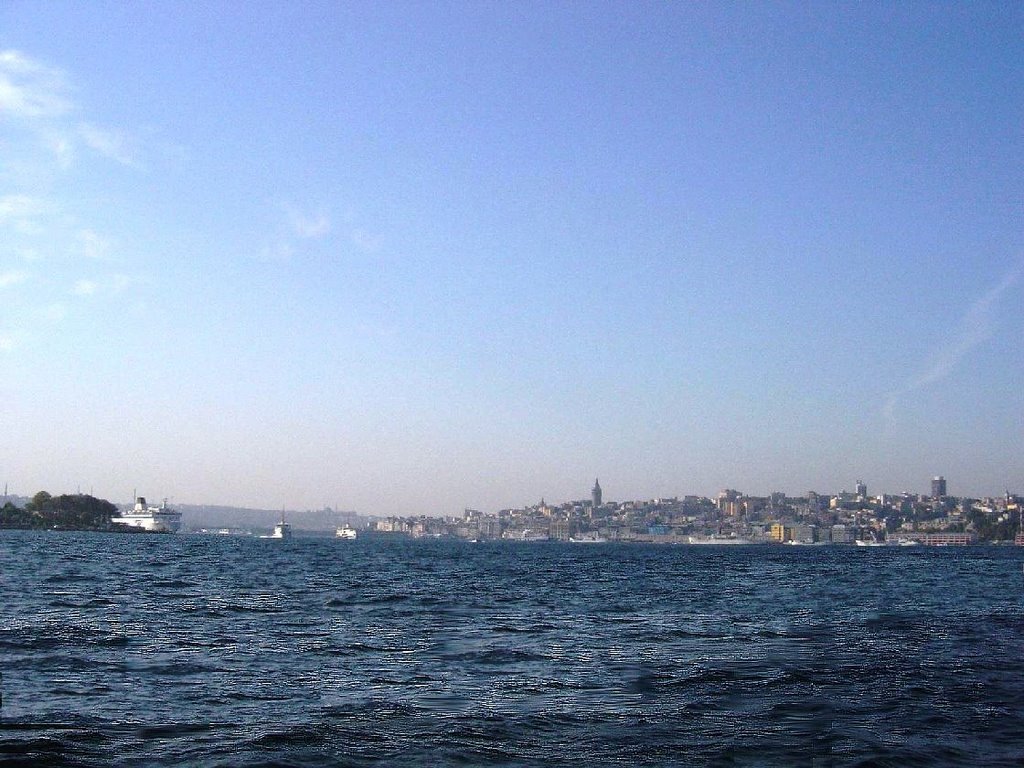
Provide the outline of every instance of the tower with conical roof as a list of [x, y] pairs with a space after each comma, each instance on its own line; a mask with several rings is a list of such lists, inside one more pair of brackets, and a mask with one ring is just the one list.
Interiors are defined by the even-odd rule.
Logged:
[[593, 509], [598, 509], [602, 504], [602, 490], [597, 479], [595, 479], [595, 484], [592, 490], [592, 497]]

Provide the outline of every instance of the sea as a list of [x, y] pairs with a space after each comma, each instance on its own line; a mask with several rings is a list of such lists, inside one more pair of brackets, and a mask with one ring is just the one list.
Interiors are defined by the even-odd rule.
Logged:
[[0, 766], [1021, 766], [1024, 756], [1024, 547], [809, 547], [471, 542], [362, 537], [352, 542], [320, 536], [277, 540], [226, 536], [0, 531]]

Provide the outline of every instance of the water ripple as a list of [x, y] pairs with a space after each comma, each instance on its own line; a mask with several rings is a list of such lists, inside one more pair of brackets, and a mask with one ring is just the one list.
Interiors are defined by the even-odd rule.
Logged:
[[446, 765], [558, 766], [769, 765], [1018, 765], [1024, 762], [1024, 610], [1020, 577], [1024, 551], [1015, 549], [871, 552], [834, 548], [595, 547], [374, 540], [297, 539], [286, 543], [227, 537], [138, 537], [0, 532], [5, 598], [0, 604], [0, 669], [3, 673], [0, 765]]

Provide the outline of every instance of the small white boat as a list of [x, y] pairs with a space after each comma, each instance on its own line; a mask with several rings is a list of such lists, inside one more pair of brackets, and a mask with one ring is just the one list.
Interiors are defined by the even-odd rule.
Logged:
[[292, 538], [292, 530], [290, 525], [285, 521], [283, 511], [282, 514], [282, 518], [280, 522], [275, 525], [273, 534], [261, 536], [260, 538], [275, 539], [288, 539]]
[[269, 538], [282, 539], [291, 538], [292, 536], [291, 525], [283, 521], [275, 525], [274, 531]]
[[335, 534], [337, 538], [352, 540], [356, 539], [358, 534], [356, 529], [346, 524], [346, 525], [337, 527]]

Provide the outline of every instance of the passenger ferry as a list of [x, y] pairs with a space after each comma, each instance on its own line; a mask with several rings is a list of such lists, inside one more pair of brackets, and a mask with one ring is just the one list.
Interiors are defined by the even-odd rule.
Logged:
[[160, 507], [147, 506], [146, 497], [138, 496], [133, 508], [116, 517], [111, 517], [111, 523], [140, 528], [150, 532], [175, 533], [179, 531], [181, 526], [181, 513], [167, 507], [166, 498]]
[[356, 539], [358, 534], [356, 529], [347, 524], [342, 526], [337, 527], [335, 534], [338, 538], [350, 540]]

